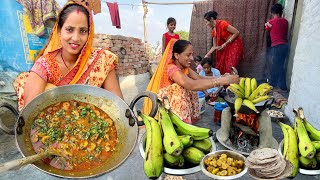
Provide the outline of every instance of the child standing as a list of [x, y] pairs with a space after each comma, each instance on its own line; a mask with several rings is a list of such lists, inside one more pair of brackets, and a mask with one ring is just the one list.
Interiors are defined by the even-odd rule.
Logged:
[[202, 57], [201, 56], [197, 56], [193, 59], [195, 60], [196, 68], [196, 72], [199, 74], [203, 69], [202, 64], [201, 66]]
[[174, 31], [176, 27], [176, 21], [173, 17], [169, 17], [167, 20], [167, 24], [168, 32], [164, 33], [162, 39], [162, 53], [164, 52], [167, 45], [171, 39], [172, 38], [176, 39], [180, 39], [179, 35], [174, 33]]
[[[212, 62], [211, 58], [206, 57], [202, 59], [201, 64], [203, 68], [203, 70], [198, 74], [201, 76], [206, 76], [215, 78], [219, 78], [221, 76], [220, 71], [212, 66]], [[216, 87], [203, 91], [205, 94], [206, 99], [215, 99], [218, 95], [220, 91], [221, 91], [223, 87], [221, 85], [220, 87]]]
[[271, 9], [272, 19], [265, 23], [266, 30], [270, 32], [271, 40], [272, 59], [271, 78], [270, 85], [271, 85], [275, 88], [280, 88], [279, 92], [285, 92], [287, 91], [286, 80], [286, 66], [285, 62], [288, 54], [288, 38], [287, 40], [288, 32], [288, 21], [284, 18], [281, 17], [283, 12], [283, 8], [281, 4], [274, 4]]

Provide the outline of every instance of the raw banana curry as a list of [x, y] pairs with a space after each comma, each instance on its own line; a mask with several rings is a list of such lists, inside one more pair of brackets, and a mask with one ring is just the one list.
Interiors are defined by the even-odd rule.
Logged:
[[30, 135], [33, 148], [37, 154], [50, 149], [58, 150], [64, 156], [52, 156], [43, 160], [46, 163], [53, 167], [64, 170], [76, 171], [80, 171], [92, 169], [104, 163], [115, 149], [117, 142], [118, 142], [116, 129], [112, 120], [105, 112], [91, 104], [72, 100], [55, 104], [48, 107], [38, 114], [33, 123]]

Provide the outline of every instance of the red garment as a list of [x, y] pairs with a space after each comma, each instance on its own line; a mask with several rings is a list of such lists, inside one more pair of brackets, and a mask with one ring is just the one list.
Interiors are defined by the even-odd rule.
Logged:
[[[238, 35], [238, 37], [227, 45], [224, 49], [216, 51], [216, 63], [215, 68], [219, 70], [221, 74], [222, 75], [226, 73], [231, 73], [231, 67], [237, 67], [237, 66], [242, 58], [243, 60], [243, 54], [244, 54], [243, 50], [243, 46], [241, 38]], [[226, 42], [226, 41], [231, 34], [231, 33], [227, 31], [227, 27], [229, 26], [229, 23], [225, 23], [227, 22], [222, 20], [217, 20], [216, 25], [216, 33], [212, 32], [212, 35], [216, 35], [216, 45], [220, 46], [221, 45]]]
[[280, 18], [274, 18], [268, 21], [271, 25], [271, 27], [267, 26], [266, 25], [266, 30], [268, 30], [270, 31], [271, 41], [271, 47], [276, 46], [282, 44], [287, 44], [288, 42], [287, 38], [288, 32], [288, 21], [284, 18], [278, 17]]
[[179, 34], [175, 34], [174, 36], [170, 35], [167, 31], [164, 35], [165, 37], [165, 48], [169, 42], [172, 38], [176, 39], [180, 39]]
[[108, 2], [107, 1], [107, 6], [108, 6], [111, 18], [112, 24], [114, 26], [116, 26], [116, 28], [121, 29], [120, 19], [119, 10], [117, 2], [112, 3]]
[[[230, 24], [228, 21], [222, 20], [217, 20], [216, 19], [217, 23], [219, 23], [221, 31], [219, 32], [221, 33], [220, 37], [223, 41], [223, 43], [222, 44], [218, 44], [219, 46], [223, 44], [229, 37], [232, 34], [228, 31], [227, 30], [227, 29]], [[212, 37], [215, 37], [216, 35], [216, 31], [214, 28], [212, 31]]]

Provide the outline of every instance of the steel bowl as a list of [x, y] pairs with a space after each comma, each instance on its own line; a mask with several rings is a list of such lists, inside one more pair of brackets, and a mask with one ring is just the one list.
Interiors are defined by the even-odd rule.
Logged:
[[[171, 168], [165, 166], [164, 168], [164, 172], [168, 174], [175, 175], [185, 175], [195, 173], [201, 171], [200, 165], [195, 166], [194, 164], [193, 166], [186, 168], [175, 169]], [[139, 150], [142, 157], [146, 156], [145, 155], [145, 141], [146, 133], [142, 135], [141, 140], [139, 146]], [[212, 147], [211, 152], [217, 151], [216, 150], [216, 145], [211, 136], [210, 138], [209, 138], [212, 144]]]
[[[286, 117], [285, 113], [282, 112], [278, 110], [271, 109], [267, 111], [267, 113], [270, 117], [272, 121], [277, 122], [283, 122]], [[272, 115], [272, 112], [278, 113], [280, 116], [278, 116]]]
[[[311, 170], [307, 169], [299, 168], [299, 173], [307, 175], [319, 175], [320, 173], [320, 169]], [[282, 158], [283, 156], [283, 139], [279, 144], [278, 151]], [[317, 167], [319, 168], [319, 164]]]
[[[203, 173], [209, 177], [215, 179], [225, 179], [223, 180], [237, 179], [241, 177], [247, 173], [248, 169], [245, 163], [246, 159], [242, 154], [228, 150], [220, 150], [218, 151], [217, 151], [209, 153], [203, 157], [200, 163], [200, 167]], [[207, 170], [205, 166], [204, 161], [210, 157], [216, 157], [222, 154], [226, 154], [227, 156], [237, 160], [243, 160], [244, 164], [244, 168], [243, 169], [240, 173], [230, 176], [221, 176], [215, 175], [207, 171]]]

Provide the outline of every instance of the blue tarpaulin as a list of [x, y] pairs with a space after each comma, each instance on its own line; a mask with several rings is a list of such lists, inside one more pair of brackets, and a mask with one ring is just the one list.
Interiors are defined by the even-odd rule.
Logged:
[[19, 3], [14, 0], [1, 0], [0, 13], [0, 21], [2, 25], [0, 29], [0, 83], [0, 92], [8, 91], [8, 85], [11, 92], [11, 84], [15, 76], [21, 72], [28, 71], [32, 66], [34, 62], [35, 58], [47, 41], [50, 33], [50, 29], [48, 29], [44, 36], [39, 37], [33, 33], [30, 22], [28, 18], [25, 14], [22, 7]]

